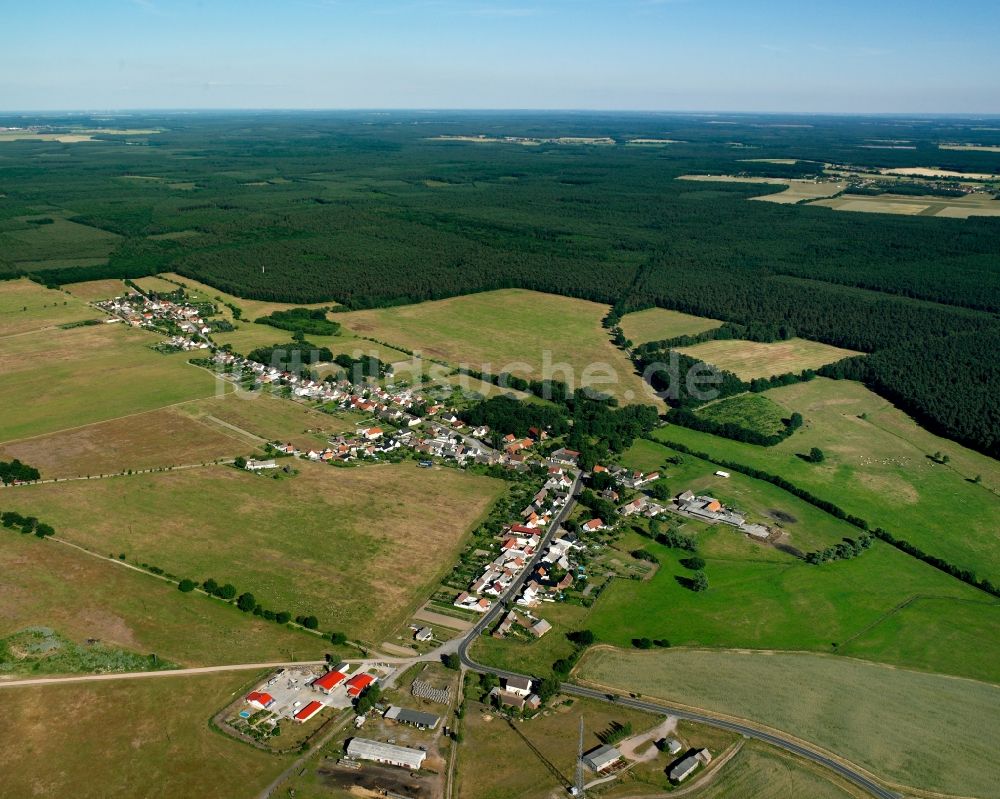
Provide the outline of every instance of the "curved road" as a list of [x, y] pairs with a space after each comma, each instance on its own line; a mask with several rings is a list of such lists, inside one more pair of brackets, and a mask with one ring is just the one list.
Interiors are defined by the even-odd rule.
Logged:
[[[665, 714], [727, 730], [783, 749], [827, 768], [879, 799], [900, 799], [900, 794], [887, 790], [864, 774], [839, 761], [782, 736], [742, 724], [671, 707], [665, 704], [611, 694], [571, 683], [562, 683], [560, 689], [563, 693], [612, 703], [657, 714]], [[552, 522], [535, 554], [508, 590], [460, 641], [457, 651], [463, 666], [474, 672], [491, 674], [503, 678], [528, 676], [480, 664], [469, 656], [469, 647], [506, 609], [506, 602], [517, 595], [521, 587], [531, 574], [544, 549], [561, 523], [565, 520], [575, 503], [572, 498]], [[573, 490], [574, 495], [580, 491], [580, 479], [578, 475]]]

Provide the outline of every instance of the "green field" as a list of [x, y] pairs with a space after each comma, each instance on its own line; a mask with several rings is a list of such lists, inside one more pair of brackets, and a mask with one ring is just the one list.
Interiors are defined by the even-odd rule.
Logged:
[[[590, 609], [570, 603], [545, 606], [541, 614], [555, 625], [557, 634], [532, 642], [480, 639], [475, 653], [485, 661], [510, 669], [529, 669], [538, 674], [547, 673], [556, 659], [568, 656], [572, 648], [562, 634], [573, 629], [591, 628], [602, 641], [628, 647], [634, 637], [665, 638], [677, 645], [835, 652], [914, 668], [1000, 682], [1000, 642], [990, 633], [1000, 625], [1000, 602], [880, 542], [859, 558], [816, 566], [804, 563], [795, 553], [822, 548], [858, 534], [857, 530], [767, 483], [733, 473], [730, 479], [715, 478], [711, 464], [685, 454], [680, 465], [668, 464], [665, 476], [673, 493], [688, 489], [709, 494], [784, 533], [773, 545], [758, 543], [730, 528], [683, 521], [682, 532], [696, 537], [710, 584], [708, 592], [694, 593], [678, 582], [692, 573], [680, 563], [687, 553], [663, 547], [628, 528], [609, 554], [629, 562], [631, 550], [642, 548], [656, 556], [661, 563], [653, 578], [638, 582], [616, 578]], [[638, 469], [662, 468], [670, 450], [642, 439], [622, 457], [625, 464]], [[591, 580], [603, 581], [604, 569], [590, 566]]]
[[754, 741], [749, 741], [718, 773], [711, 783], [695, 791], [696, 799], [788, 799], [792, 797], [808, 797], [812, 799], [844, 799], [851, 797], [867, 799], [868, 793], [834, 775], [830, 771]]
[[122, 280], [114, 279], [104, 279], [66, 284], [63, 289], [73, 295], [87, 302], [106, 300], [123, 294], [128, 290]]
[[786, 410], [767, 397], [760, 394], [743, 394], [709, 404], [697, 410], [698, 415], [721, 424], [731, 423], [746, 429], [756, 431], [764, 435], [779, 434], [787, 428], [782, 420], [789, 416]]
[[234, 797], [256, 795], [290, 763], [292, 759], [265, 753], [213, 731], [207, 723], [213, 714], [232, 699], [234, 693], [249, 687], [249, 673], [53, 686], [3, 689], [5, 723], [0, 726], [0, 748], [5, 754], [5, 771], [0, 793], [8, 797], [71, 796], [81, 799], [131, 799], [137, 796], [162, 799], [190, 796]]
[[[266, 393], [255, 394], [241, 391], [224, 396], [187, 404], [176, 411], [198, 421], [212, 429], [243, 440], [245, 450], [247, 442], [257, 445], [252, 436], [272, 441], [290, 442], [303, 451], [311, 449], [324, 449], [331, 435], [348, 431], [352, 432], [364, 421], [370, 421], [372, 416], [349, 412], [341, 412], [335, 415], [324, 413], [298, 402], [278, 398]], [[226, 425], [231, 425], [250, 435], [242, 435]]]
[[0, 528], [0, 570], [5, 574], [4, 590], [0, 595], [0, 638], [30, 627], [50, 627], [79, 645], [91, 639], [143, 655], [154, 653], [165, 660], [184, 666], [321, 658], [330, 646], [311, 635], [248, 616], [230, 606], [197, 593], [185, 594], [168, 582], [53, 541], [44, 541]]
[[[65, 262], [86, 261], [97, 259], [103, 262], [119, 240], [120, 236], [107, 231], [70, 221], [58, 213], [45, 212], [32, 216], [0, 221], [0, 251], [4, 259], [28, 270], [57, 266]], [[52, 219], [50, 224], [32, 224], [28, 220], [41, 218]]]
[[[670, 425], [654, 432], [655, 437], [676, 441], [700, 451], [778, 474], [797, 485], [913, 543], [929, 553], [996, 580], [1000, 570], [1000, 468], [995, 461], [923, 430], [904, 414], [856, 382], [820, 379], [772, 390], [764, 393], [789, 413], [796, 410], [805, 416], [805, 425], [790, 438], [774, 447], [762, 448]], [[822, 464], [809, 464], [798, 456], [816, 446], [827, 456]], [[929, 457], [939, 451], [951, 458], [947, 464], [934, 463]]]
[[801, 338], [795, 338], [785, 341], [763, 343], [734, 339], [709, 341], [689, 347], [677, 348], [680, 352], [734, 374], [744, 380], [767, 377], [789, 373], [798, 373], [807, 369], [817, 369], [822, 366], [856, 354], [856, 352]]
[[[548, 715], [513, 727], [478, 703], [470, 703], [462, 723], [464, 738], [457, 765], [457, 795], [463, 799], [540, 799], [572, 783], [578, 746], [578, 724], [582, 714], [585, 728], [584, 751], [601, 745], [596, 733], [608, 728], [612, 722], [631, 723], [636, 734], [661, 722], [662, 717], [588, 700], [577, 699], [561, 705]], [[559, 781], [542, 760], [547, 760], [564, 779]], [[517, 767], [497, 767], [503, 763], [517, 763]]]
[[[680, 650], [640, 653], [599, 648], [588, 654], [576, 672], [580, 678], [615, 690], [636, 692], [695, 707], [750, 720], [782, 730], [834, 752], [894, 783], [958, 795], [992, 797], [1000, 780], [1000, 764], [993, 755], [1000, 745], [1000, 686], [876, 665], [849, 659], [800, 654]], [[958, 746], [964, 756], [954, 756]]]
[[213, 375], [187, 364], [188, 354], [162, 355], [149, 348], [161, 339], [154, 334], [114, 324], [47, 332], [44, 336], [20, 336], [3, 340], [0, 346], [0, 371], [5, 377], [0, 383], [0, 406], [15, 412], [6, 414], [0, 420], [0, 442], [34, 436], [172, 405], [195, 398], [212, 396], [217, 388]]
[[77, 298], [60, 291], [48, 289], [27, 279], [0, 282], [0, 337], [7, 336], [88, 319], [103, 318], [103, 314], [88, 307]]
[[651, 308], [627, 314], [622, 317], [620, 325], [625, 336], [636, 345], [673, 338], [684, 335], [695, 335], [718, 327], [723, 323], [717, 320], [700, 317], [661, 308]]
[[607, 306], [587, 301], [530, 291], [510, 289], [483, 293], [401, 307], [336, 314], [334, 318], [351, 331], [420, 353], [426, 357], [497, 374], [503, 371], [541, 380], [547, 369], [551, 377], [577, 386], [590, 385], [631, 402], [656, 402], [624, 354], [612, 344], [600, 321], [607, 312]]
[[126, 552], [131, 561], [149, 563], [181, 577], [202, 580], [212, 577], [250, 592], [268, 609], [318, 617], [323, 630], [342, 630], [352, 637], [380, 640], [423, 600], [451, 565], [467, 533], [505, 484], [454, 470], [420, 470], [413, 462], [346, 469], [294, 460], [298, 475], [278, 480], [223, 466], [141, 475], [121, 479], [29, 486], [17, 489], [15, 509], [49, 521], [66, 539], [100, 552]]

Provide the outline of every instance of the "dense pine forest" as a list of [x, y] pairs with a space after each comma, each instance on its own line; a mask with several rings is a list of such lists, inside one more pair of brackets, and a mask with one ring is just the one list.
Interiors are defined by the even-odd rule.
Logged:
[[[115, 126], [162, 129], [158, 134], [97, 134], [95, 141], [70, 144], [36, 141], [0, 142], [0, 277], [27, 274], [50, 285], [107, 276], [137, 276], [172, 270], [249, 298], [301, 302], [335, 301], [350, 309], [399, 304], [516, 285], [613, 304], [619, 311], [659, 305], [749, 326], [784, 327], [802, 336], [872, 354], [854, 374], [935, 429], [995, 456], [1000, 455], [1000, 357], [1000, 218], [953, 219], [836, 212], [822, 207], [751, 202], [749, 198], [781, 187], [675, 180], [685, 173], [811, 176], [828, 163], [883, 167], [932, 166], [967, 172], [1000, 174], [1000, 153], [938, 149], [940, 142], [995, 143], [987, 126], [978, 120], [566, 114], [234, 114], [137, 116], [114, 120]], [[473, 143], [438, 138], [471, 134], [536, 137], [612, 136], [614, 145]], [[107, 118], [0, 118], [0, 126], [110, 127]], [[658, 148], [627, 145], [635, 137], [675, 140]], [[889, 140], [909, 140], [911, 149], [882, 149], [870, 143]], [[796, 164], [767, 163], [759, 159], [792, 159]]]

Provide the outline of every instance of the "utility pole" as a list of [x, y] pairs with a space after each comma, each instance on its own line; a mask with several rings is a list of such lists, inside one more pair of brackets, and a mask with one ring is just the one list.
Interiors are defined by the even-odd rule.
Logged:
[[579, 735], [578, 756], [576, 766], [575, 781], [575, 785], [572, 791], [573, 796], [579, 799], [584, 799], [585, 795], [584, 782], [584, 766], [583, 759], [584, 737], [584, 721], [581, 714], [579, 726]]

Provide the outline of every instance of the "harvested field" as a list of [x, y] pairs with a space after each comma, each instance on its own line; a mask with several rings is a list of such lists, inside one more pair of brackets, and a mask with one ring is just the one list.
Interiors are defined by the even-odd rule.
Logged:
[[684, 335], [694, 335], [721, 326], [721, 321], [691, 315], [661, 308], [653, 308], [627, 314], [622, 319], [620, 325], [625, 336], [637, 345], [649, 342], [662, 340]]
[[797, 373], [807, 369], [814, 369], [859, 353], [801, 338], [794, 338], [786, 341], [763, 343], [740, 340], [723, 340], [711, 341], [685, 348], [678, 348], [678, 351], [735, 374], [744, 380], [788, 373]]
[[17, 441], [0, 445], [0, 459], [17, 458], [38, 468], [45, 479], [119, 473], [128, 470], [140, 470], [202, 463], [243, 454], [250, 449], [245, 438], [227, 430], [203, 424], [177, 409], [158, 410]]
[[778, 193], [771, 193], [749, 199], [782, 204], [793, 204], [808, 200], [833, 196], [843, 191], [848, 185], [844, 182], [818, 182], [814, 180], [786, 178], [752, 177], [717, 175], [683, 175], [677, 179], [710, 182], [759, 183], [787, 186], [786, 190]]
[[268, 754], [214, 732], [206, 721], [247, 684], [247, 675], [226, 674], [74, 685], [34, 687], [4, 691], [5, 721], [0, 730], [0, 747], [5, 753], [4, 796], [71, 796], [75, 799], [171, 799], [175, 797], [204, 795], [209, 785], [213, 796], [230, 797], [254, 795], [291, 763], [291, 758]]
[[910, 196], [884, 194], [875, 196], [855, 195], [844, 195], [836, 198], [819, 200], [809, 204], [832, 208], [839, 211], [929, 216], [964, 219], [973, 216], [1000, 216], [1000, 202], [987, 195], [977, 194], [954, 198], [934, 196]]
[[[991, 755], [1000, 745], [1000, 686], [819, 655], [752, 652], [681, 650], [641, 653], [602, 648], [589, 652], [576, 671], [581, 678], [613, 690], [637, 692], [699, 708], [751, 720], [787, 732], [839, 754], [882, 777], [905, 786], [978, 797], [992, 797], [1000, 780], [1000, 763]], [[954, 757], [954, 750], [939, 743], [948, 740], [961, 747], [964, 757]]]
[[927, 177], [955, 177], [978, 181], [987, 180], [1000, 180], [1000, 175], [985, 173], [967, 173], [937, 168], [921, 167], [902, 167], [898, 168], [887, 168], [879, 170], [882, 174]]
[[250, 592], [267, 608], [318, 617], [323, 630], [346, 630], [353, 636], [379, 641], [409, 618], [452, 564], [468, 532], [505, 487], [503, 482], [448, 469], [423, 471], [413, 463], [346, 468], [288, 460], [299, 473], [279, 479], [222, 466], [140, 475], [119, 479], [26, 486], [17, 489], [15, 509], [50, 521], [64, 538], [99, 552], [127, 552], [133, 560], [150, 563], [178, 576], [201, 580], [211, 577]]
[[946, 150], [983, 152], [1000, 153], [1000, 145], [983, 145], [961, 144], [939, 144], [939, 149]]

